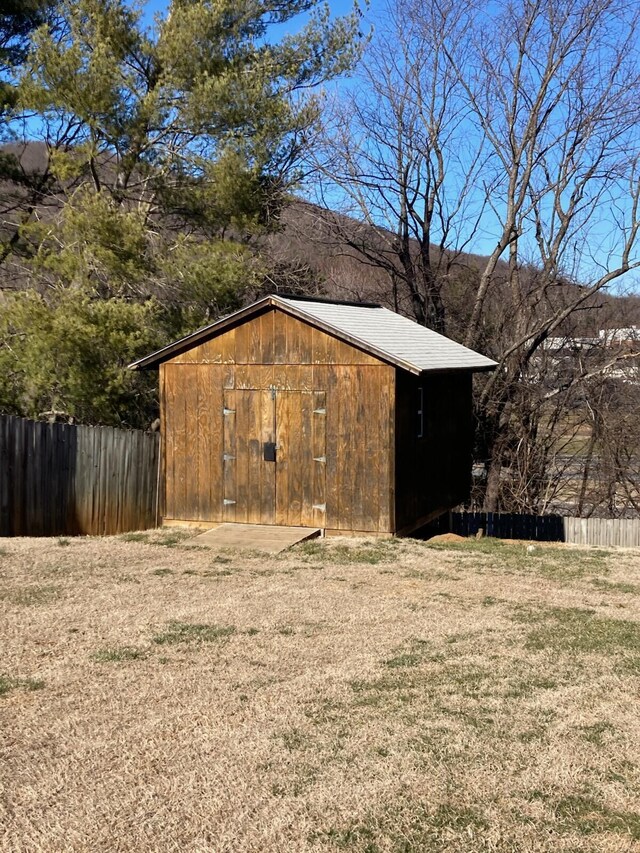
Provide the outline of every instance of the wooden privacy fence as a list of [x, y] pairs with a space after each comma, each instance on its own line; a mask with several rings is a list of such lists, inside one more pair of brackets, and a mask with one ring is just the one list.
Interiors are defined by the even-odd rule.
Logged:
[[158, 503], [159, 434], [141, 431], [37, 422], [0, 414], [0, 536], [42, 536], [66, 534], [104, 535], [157, 526], [160, 509]]
[[473, 536], [482, 528], [484, 535], [507, 539], [525, 539], [539, 541], [558, 541], [576, 544], [603, 546], [640, 547], [640, 519], [613, 519], [564, 517], [557, 515], [538, 516], [522, 514], [464, 512], [462, 513], [450, 513], [448, 528], [451, 532], [464, 536]]
[[541, 541], [564, 541], [563, 518], [557, 515], [538, 516], [534, 515], [520, 514], [468, 512], [470, 513], [451, 513], [451, 532], [464, 536], [473, 536], [481, 529], [486, 536], [510, 539], [527, 539]]
[[567, 518], [563, 518], [565, 534], [565, 541], [577, 544], [584, 544], [604, 546], [640, 547], [640, 519]]

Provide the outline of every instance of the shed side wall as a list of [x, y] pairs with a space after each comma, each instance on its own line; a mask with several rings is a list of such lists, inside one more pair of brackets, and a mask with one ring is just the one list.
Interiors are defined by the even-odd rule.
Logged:
[[[330, 336], [277, 311], [270, 311], [162, 365], [162, 406], [165, 471], [165, 520], [216, 522], [223, 521], [223, 441], [222, 409], [224, 389], [261, 389], [326, 391], [326, 528], [342, 531], [393, 533], [395, 504], [393, 474], [395, 369]], [[301, 478], [310, 472], [300, 471]]]
[[[396, 447], [396, 522], [398, 531], [412, 527], [450, 509], [468, 498], [470, 490], [473, 434], [472, 407], [472, 373], [433, 375], [417, 377], [399, 370], [397, 374]], [[423, 437], [418, 436], [419, 387], [423, 388]]]

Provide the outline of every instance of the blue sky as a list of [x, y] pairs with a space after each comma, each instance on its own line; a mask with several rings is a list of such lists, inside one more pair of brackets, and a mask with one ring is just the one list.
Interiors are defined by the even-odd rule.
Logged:
[[[168, 0], [148, 0], [144, 5], [145, 16], [151, 19], [156, 12], [163, 12], [169, 5]], [[337, 16], [346, 14], [351, 10], [353, 5], [352, 0], [330, 0], [329, 5], [333, 15]], [[369, 10], [362, 8], [366, 18], [369, 19], [383, 4], [383, 0], [371, 0]], [[290, 29], [294, 29], [294, 23], [292, 20]], [[361, 0], [361, 5], [364, 6], [364, 0]]]
[[[490, 217], [484, 216], [482, 229], [468, 249], [483, 254], [488, 254], [493, 250], [497, 237], [495, 232], [497, 227]], [[370, 0], [369, 4], [365, 6], [365, 0], [359, 0], [364, 16], [364, 31], [368, 30], [369, 26], [378, 20], [378, 31], [380, 31], [380, 19], [389, 0]], [[605, 259], [607, 239], [611, 231], [611, 224], [605, 214], [603, 221], [591, 232], [591, 239], [602, 237], [602, 247], [591, 246], [598, 258]], [[169, 0], [148, 0], [143, 4], [144, 16], [151, 24], [154, 14], [164, 12], [169, 5]], [[282, 35], [286, 32], [295, 32], [304, 25], [308, 16], [300, 15], [281, 27], [273, 29], [272, 34], [277, 38], [281, 29]], [[353, 7], [352, 0], [330, 0], [329, 6], [333, 15], [338, 16], [349, 13]], [[353, 85], [351, 81], [339, 81], [337, 85], [342, 91]], [[637, 282], [638, 274], [632, 274], [623, 282], [619, 282], [617, 286], [630, 284], [629, 278]], [[590, 270], [583, 267], [581, 271], [584, 280], [588, 280]], [[339, 192], [335, 198], [338, 203]]]

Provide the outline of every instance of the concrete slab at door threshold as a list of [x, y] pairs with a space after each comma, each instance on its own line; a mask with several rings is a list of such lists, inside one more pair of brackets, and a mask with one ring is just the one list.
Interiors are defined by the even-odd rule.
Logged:
[[270, 553], [278, 553], [287, 549], [300, 542], [319, 536], [322, 529], [233, 523], [224, 523], [187, 541], [184, 545], [202, 546], [221, 549], [234, 549], [255, 550]]

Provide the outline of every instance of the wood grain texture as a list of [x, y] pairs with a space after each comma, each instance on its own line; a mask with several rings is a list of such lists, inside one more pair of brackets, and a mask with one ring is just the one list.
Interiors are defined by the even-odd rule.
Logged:
[[0, 415], [0, 536], [106, 535], [153, 527], [155, 523], [156, 488], [159, 458], [159, 434], [140, 431], [40, 422]]
[[[287, 349], [286, 328], [287, 318], [281, 311], [273, 311], [272, 342], [272, 359], [274, 364], [284, 364], [293, 363], [292, 359], [288, 357]], [[264, 363], [263, 359], [260, 363]]]
[[359, 458], [361, 468], [359, 478], [360, 487], [358, 516], [366, 529], [378, 530], [380, 526], [380, 504], [386, 502], [380, 488], [381, 466], [388, 465], [388, 459], [384, 457], [380, 439], [380, 424], [379, 417], [381, 388], [379, 383], [371, 382], [366, 375], [360, 385], [360, 399], [358, 418], [362, 425], [362, 454]]
[[326, 517], [326, 483], [327, 467], [326, 426], [327, 422], [326, 409], [326, 401], [327, 395], [325, 391], [316, 391], [311, 394], [312, 465], [311, 509], [310, 522], [312, 526], [325, 527]]
[[273, 523], [275, 508], [275, 463], [264, 460], [264, 442], [273, 439], [274, 401], [270, 391], [242, 389], [226, 391], [224, 400], [227, 413], [224, 417], [225, 443], [225, 499], [236, 503], [224, 506], [224, 518], [233, 515], [236, 522], [245, 523]]
[[303, 390], [299, 395], [300, 401], [299, 405], [300, 415], [300, 430], [298, 444], [300, 455], [300, 470], [299, 474], [300, 488], [300, 525], [314, 526], [313, 504], [317, 502], [314, 492], [314, 485], [316, 464], [314, 460], [313, 411], [313, 393]]
[[175, 366], [163, 364], [164, 381], [162, 389], [161, 409], [164, 413], [162, 442], [163, 446], [164, 472], [164, 514], [171, 517], [184, 511], [184, 507], [178, 505], [176, 501], [175, 475], [174, 470], [176, 453], [180, 452], [181, 448], [176, 442], [174, 423], [176, 400], [174, 388], [173, 374], [178, 370]]
[[279, 553], [305, 540], [316, 537], [320, 534], [320, 530], [307, 527], [280, 527], [250, 524], [222, 524], [185, 542], [184, 546], [206, 547], [214, 549], [227, 549], [257, 551], [268, 553]]
[[[235, 521], [317, 526], [346, 531], [394, 532], [394, 466], [396, 462], [393, 437], [396, 426], [394, 411], [395, 369], [343, 342], [281, 312], [270, 310], [165, 364], [165, 388], [167, 516], [176, 519], [201, 519], [206, 522]], [[278, 449], [275, 472], [261, 456], [274, 416]], [[190, 474], [198, 484], [196, 501], [182, 491], [187, 461], [197, 469]], [[273, 391], [276, 408], [271, 412], [267, 398]], [[198, 387], [195, 396], [185, 386], [195, 381]], [[224, 406], [237, 412], [223, 417]], [[180, 416], [180, 407], [191, 412], [186, 418]]]
[[[276, 463], [264, 462], [260, 484], [260, 510], [258, 516], [261, 524], [276, 524], [276, 517], [275, 493], [276, 489]], [[276, 443], [276, 410], [275, 401], [270, 391], [266, 395], [266, 400], [263, 396], [264, 403], [261, 408], [260, 423], [261, 444], [267, 442]]]
[[323, 365], [313, 367], [313, 380], [315, 388], [324, 389], [326, 393], [325, 404], [326, 411], [325, 422], [326, 471], [325, 478], [325, 527], [337, 528], [340, 520], [339, 513], [339, 498], [340, 470], [345, 462], [338, 455], [338, 434], [341, 400], [345, 390], [341, 383], [339, 374], [335, 367]]
[[340, 404], [337, 428], [337, 453], [338, 502], [336, 527], [344, 529], [356, 529], [357, 514], [354, 518], [354, 492], [359, 456], [358, 443], [361, 439], [356, 418], [357, 413], [358, 373], [353, 367], [343, 365], [338, 368], [340, 380]]
[[[211, 341], [212, 346], [219, 347], [221, 362], [227, 364], [232, 364], [236, 363], [236, 329], [231, 328], [226, 333]], [[200, 360], [197, 351], [198, 348], [189, 352], [194, 354], [191, 360], [199, 363]]]
[[327, 364], [328, 362], [327, 349], [330, 338], [327, 334], [315, 328], [311, 328], [311, 359], [313, 364]]
[[199, 439], [198, 396], [198, 383], [197, 378], [198, 366], [189, 364], [184, 366], [182, 379], [184, 399], [184, 465], [182, 470], [185, 509], [189, 517], [199, 518], [199, 500], [200, 478], [198, 449]]
[[260, 326], [259, 325], [256, 317], [254, 320], [242, 324], [236, 327], [234, 331], [235, 337], [233, 355], [232, 360], [237, 364], [246, 364], [251, 363], [250, 359], [251, 345], [250, 347], [252, 329]]
[[282, 311], [271, 308], [267, 311], [224, 331], [180, 354], [168, 360], [166, 364], [204, 364], [223, 363], [246, 364], [343, 364], [376, 365], [380, 363], [379, 359]]
[[300, 413], [294, 402], [296, 396], [285, 390], [276, 393], [276, 431], [277, 452], [276, 495], [276, 524], [300, 526], [301, 500], [300, 479], [305, 474], [300, 470], [301, 452], [300, 443], [297, 439], [300, 428]]
[[257, 318], [257, 324], [260, 329], [260, 338], [261, 350], [253, 352], [253, 364], [272, 364], [274, 360], [274, 323], [276, 311], [269, 311]]
[[[237, 478], [236, 465], [237, 461], [236, 456], [237, 452], [236, 445], [236, 421], [237, 413], [235, 407], [235, 397], [233, 392], [225, 391], [223, 398], [223, 405], [220, 411], [218, 424], [221, 426], [223, 435], [223, 457], [222, 480], [223, 485], [222, 494], [223, 499], [222, 506], [218, 508], [218, 512], [212, 520], [221, 520], [234, 522], [236, 518], [237, 491], [236, 486]], [[172, 517], [189, 517], [181, 512]]]
[[397, 529], [396, 512], [396, 466], [397, 444], [395, 414], [397, 395], [396, 370], [390, 369], [380, 376], [378, 386], [378, 399], [377, 414], [380, 432], [379, 447], [380, 457], [378, 491], [379, 495], [379, 501], [378, 528], [380, 532], [390, 532], [395, 533]]
[[213, 397], [206, 370], [199, 365], [194, 367], [196, 392], [196, 415], [198, 442], [197, 449], [196, 475], [198, 487], [196, 504], [197, 508], [196, 518], [206, 519], [211, 517], [213, 506], [213, 474], [212, 470], [213, 438], [210, 422], [213, 405]]
[[236, 477], [235, 486], [235, 495], [236, 499], [235, 516], [235, 521], [246, 523], [250, 521], [251, 512], [250, 503], [252, 496], [249, 489], [249, 485], [251, 458], [251, 446], [256, 439], [252, 429], [252, 392], [235, 390], [227, 393], [225, 397], [227, 404], [235, 410], [235, 417], [227, 419], [229, 423], [233, 422], [235, 427], [235, 473]]
[[[295, 365], [306, 363], [311, 363], [310, 358], [310, 349], [311, 327], [288, 315], [280, 313], [285, 325], [286, 349], [286, 364]], [[309, 339], [308, 355], [306, 352], [307, 348], [303, 344]]]
[[210, 454], [209, 461], [211, 502], [209, 514], [201, 513], [202, 519], [208, 521], [220, 520], [223, 500], [223, 444], [222, 411], [224, 400], [224, 392], [222, 382], [222, 378], [225, 367], [221, 365], [213, 367], [203, 365], [198, 368], [203, 377], [202, 382], [206, 384], [210, 403], [208, 409], [209, 415], [207, 423], [207, 427], [210, 439]]
[[248, 523], [260, 523], [262, 516], [261, 502], [264, 480], [264, 470], [267, 464], [264, 460], [263, 455], [262, 426], [262, 413], [267, 408], [266, 401], [262, 400], [263, 395], [269, 397], [268, 393], [261, 391], [243, 391], [248, 398], [247, 447], [248, 466], [247, 479], [247, 514], [246, 519]]

